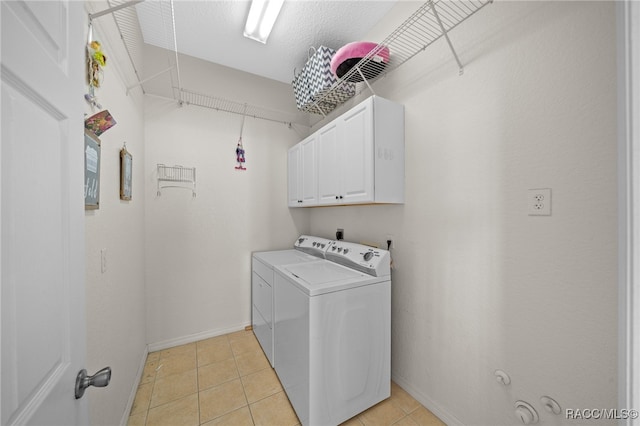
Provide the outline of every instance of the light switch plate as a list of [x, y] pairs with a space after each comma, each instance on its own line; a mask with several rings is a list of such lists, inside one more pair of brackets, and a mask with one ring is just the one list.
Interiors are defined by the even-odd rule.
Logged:
[[533, 216], [547, 216], [551, 215], [551, 188], [538, 188], [536, 189], [529, 189], [527, 193], [527, 205], [528, 215]]
[[107, 249], [105, 248], [101, 250], [101, 273], [105, 273], [107, 269]]

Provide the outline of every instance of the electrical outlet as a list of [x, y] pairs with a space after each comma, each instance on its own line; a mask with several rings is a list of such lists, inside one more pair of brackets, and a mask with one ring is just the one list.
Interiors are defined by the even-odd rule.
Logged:
[[394, 236], [390, 234], [387, 234], [386, 237], [386, 243], [384, 248], [385, 248], [386, 250], [388, 245], [388, 249], [394, 249], [395, 247]]
[[528, 215], [532, 216], [534, 215], [543, 216], [547, 216], [551, 215], [551, 188], [539, 188], [537, 189], [529, 189], [527, 193], [527, 203]]

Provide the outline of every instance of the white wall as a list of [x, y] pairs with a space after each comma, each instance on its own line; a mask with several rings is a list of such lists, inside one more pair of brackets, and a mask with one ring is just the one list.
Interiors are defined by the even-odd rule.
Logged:
[[[376, 93], [406, 105], [406, 205], [299, 209], [286, 208], [286, 149], [304, 136], [304, 129], [290, 130], [281, 124], [247, 118], [244, 135], [248, 171], [236, 171], [234, 152], [240, 129], [241, 116], [146, 97], [143, 110], [136, 97], [125, 97], [123, 82], [108, 72], [99, 98], [119, 123], [103, 136], [101, 209], [86, 214], [88, 352], [89, 372], [110, 364], [115, 370], [110, 387], [90, 392], [92, 424], [118, 424], [135, 380], [146, 342], [157, 348], [242, 327], [250, 322], [250, 253], [255, 250], [288, 248], [297, 235], [304, 232], [333, 237], [336, 227], [344, 228], [347, 240], [383, 241], [393, 234], [393, 378], [450, 424], [488, 425], [517, 424], [511, 405], [518, 398], [531, 402], [542, 416], [542, 424], [570, 423], [543, 410], [538, 397], [550, 394], [566, 409], [617, 406], [616, 189], [615, 17], [613, 4], [594, 2], [496, 2], [454, 30], [451, 36], [467, 68], [461, 78], [442, 39], [376, 85]], [[189, 89], [266, 106], [286, 108], [289, 86], [181, 57], [181, 74]], [[156, 163], [197, 167], [197, 197], [184, 190], [168, 189], [156, 197]], [[125, 139], [134, 159], [134, 199], [129, 203], [118, 200], [117, 153]], [[553, 191], [553, 216], [528, 217], [524, 206], [527, 188], [550, 187]], [[401, 1], [370, 38], [379, 41], [420, 5]], [[164, 56], [151, 47], [146, 51], [147, 76], [165, 68]], [[497, 385], [492, 373], [497, 367], [509, 372], [513, 381], [509, 389]], [[100, 273], [100, 251], [107, 247], [108, 270]]]
[[[494, 2], [452, 32], [451, 38], [467, 68], [461, 77], [443, 39], [374, 86], [377, 94], [406, 105], [406, 203], [401, 206], [327, 207], [311, 211], [311, 234], [332, 237], [338, 227], [345, 229], [345, 239], [384, 242], [388, 234], [393, 235], [392, 368], [394, 379], [450, 424], [483, 425], [518, 424], [512, 406], [518, 398], [532, 403], [541, 416], [541, 424], [574, 424], [563, 417], [565, 408], [615, 408], [617, 404], [617, 311], [616, 80], [615, 5], [611, 2]], [[528, 217], [525, 202], [527, 188], [553, 188], [553, 214], [549, 217]], [[418, 7], [420, 3], [400, 2], [370, 39], [381, 40]], [[558, 417], [545, 412], [538, 399], [545, 394], [556, 398], [564, 411]], [[511, 375], [511, 387], [499, 386], [493, 374], [498, 367]]]
[[[196, 106], [179, 106], [175, 102], [147, 96], [145, 124], [146, 144], [146, 226], [147, 338], [152, 350], [240, 329], [250, 324], [250, 260], [252, 251], [288, 248], [299, 234], [308, 230], [308, 212], [287, 209], [286, 184], [286, 150], [300, 139], [304, 128], [292, 130], [283, 124], [251, 118], [246, 119], [243, 132], [243, 142], [246, 153], [246, 171], [235, 170], [235, 150], [240, 134], [242, 116]], [[180, 69], [185, 88], [206, 94], [274, 108], [289, 104], [290, 89], [287, 85], [203, 62], [183, 55], [180, 60]], [[161, 197], [156, 195], [156, 167], [158, 163], [196, 168], [196, 198], [188, 190], [172, 188], [163, 189]], [[161, 63], [166, 54], [162, 50], [146, 45], [145, 64]]]
[[[94, 38], [100, 41], [108, 58], [102, 87], [95, 91], [103, 108], [111, 112], [117, 124], [101, 135], [101, 168], [100, 209], [85, 212], [87, 341], [87, 369], [90, 375], [107, 365], [112, 367], [112, 380], [107, 388], [90, 388], [85, 395], [90, 401], [90, 420], [92, 425], [115, 425], [127, 420], [130, 400], [137, 384], [140, 366], [146, 354], [145, 296], [144, 287], [144, 242], [145, 176], [143, 171], [145, 151], [143, 119], [143, 101], [140, 90], [127, 97], [123, 74], [127, 72], [128, 61], [120, 54], [121, 43], [110, 26], [112, 19], [108, 16], [95, 21]], [[128, 150], [133, 156], [132, 201], [121, 201], [119, 197], [119, 152], [125, 141]], [[101, 249], [107, 250], [107, 270], [101, 273]], [[109, 5], [91, 2], [87, 7], [92, 11], [107, 9]], [[85, 113], [89, 115], [99, 111], [87, 105]]]

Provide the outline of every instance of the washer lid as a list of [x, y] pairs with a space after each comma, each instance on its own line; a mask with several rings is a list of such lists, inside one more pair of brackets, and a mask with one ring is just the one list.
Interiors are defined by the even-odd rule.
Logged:
[[321, 260], [316, 262], [312, 262], [290, 265], [286, 265], [276, 268], [287, 277], [298, 287], [306, 293], [311, 296], [327, 293], [379, 282], [384, 280], [388, 280], [388, 277], [374, 277], [329, 261]]

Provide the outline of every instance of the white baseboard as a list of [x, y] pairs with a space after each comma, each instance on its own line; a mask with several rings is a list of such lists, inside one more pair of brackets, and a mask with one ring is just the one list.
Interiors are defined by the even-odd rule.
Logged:
[[133, 385], [130, 394], [126, 407], [120, 422], [120, 426], [127, 426], [129, 417], [136, 395], [137, 391], [141, 381], [143, 375], [147, 357], [149, 352], [147, 344], [144, 348], [140, 361], [138, 371]]
[[245, 327], [252, 324], [249, 322], [223, 329], [211, 330], [194, 334], [158, 342], [150, 343], [148, 346], [148, 352], [154, 352], [165, 349], [206, 339], [238, 331], [244, 330]]
[[392, 380], [407, 392], [448, 426], [464, 426], [464, 424], [452, 414], [438, 404], [430, 398], [419, 391], [406, 379], [396, 373], [392, 373]]

